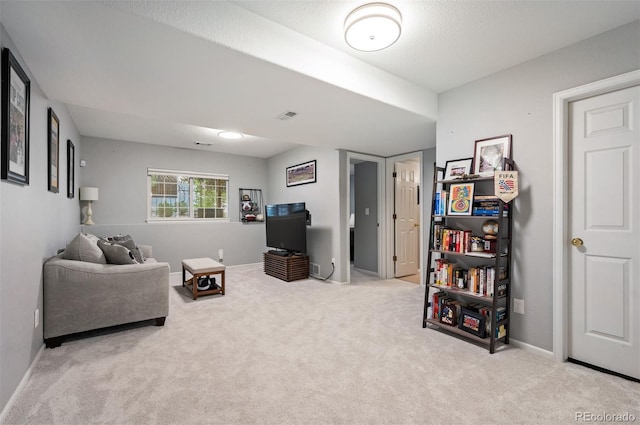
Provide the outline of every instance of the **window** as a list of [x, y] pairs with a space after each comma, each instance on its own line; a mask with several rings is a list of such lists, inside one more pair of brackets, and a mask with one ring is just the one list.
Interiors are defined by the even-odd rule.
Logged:
[[228, 219], [228, 175], [187, 172], [155, 169], [148, 169], [148, 221], [175, 220]]

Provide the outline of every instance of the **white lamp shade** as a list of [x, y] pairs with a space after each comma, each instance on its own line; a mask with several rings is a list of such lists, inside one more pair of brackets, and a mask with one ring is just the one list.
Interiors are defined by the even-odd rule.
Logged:
[[388, 4], [382, 3], [370, 3], [359, 7], [351, 12], [347, 17], [345, 21], [345, 40], [349, 46], [357, 50], [370, 52], [384, 49], [397, 41], [401, 33], [401, 26], [402, 18], [400, 12], [394, 7]]
[[98, 188], [94, 187], [81, 187], [80, 190], [80, 200], [85, 201], [97, 201], [99, 198], [99, 192]]

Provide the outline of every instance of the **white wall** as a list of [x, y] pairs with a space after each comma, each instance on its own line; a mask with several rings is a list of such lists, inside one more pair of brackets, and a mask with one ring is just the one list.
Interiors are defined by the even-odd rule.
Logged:
[[[265, 199], [266, 203], [271, 204], [297, 202], [305, 202], [312, 216], [312, 225], [307, 228], [307, 248], [311, 263], [319, 264], [322, 277], [328, 276], [331, 271], [331, 258], [336, 258], [336, 270], [330, 279], [341, 282], [346, 281], [346, 266], [342, 260], [342, 251], [348, 249], [348, 235], [341, 246], [340, 223], [341, 219], [339, 174], [339, 152], [334, 150], [306, 147], [300, 147], [268, 159], [268, 195]], [[317, 182], [297, 186], [287, 187], [285, 179], [285, 168], [309, 161], [317, 160]], [[349, 179], [348, 174], [344, 178]], [[348, 204], [343, 207], [348, 208]]]
[[[76, 150], [76, 171], [81, 148], [81, 141], [69, 114], [63, 105], [48, 100], [43, 93], [3, 27], [1, 31], [0, 44], [10, 49], [31, 80], [30, 110], [30, 184], [26, 187], [0, 180], [0, 411], [4, 409], [43, 344], [42, 309], [42, 271], [44, 261], [51, 256], [79, 231], [79, 203], [77, 193], [75, 199], [67, 199], [67, 176], [66, 143], [68, 138], [74, 142]], [[49, 107], [53, 108], [60, 121], [59, 193], [49, 192], [47, 178], [47, 117]], [[34, 329], [34, 311], [39, 308], [40, 325]], [[79, 177], [76, 172], [76, 188]]]
[[614, 30], [439, 95], [439, 119], [437, 129], [437, 162], [441, 167], [448, 160], [473, 156], [474, 140], [506, 134], [513, 134], [513, 155], [520, 173], [520, 197], [515, 201], [513, 254], [514, 266], [512, 296], [525, 299], [525, 315], [512, 314], [511, 336], [521, 341], [548, 350], [552, 350], [552, 276], [551, 272], [552, 208], [552, 94], [556, 92], [640, 68], [639, 42], [640, 38], [640, 23], [637, 21]]
[[[137, 243], [152, 245], [157, 260], [169, 262], [172, 272], [181, 271], [181, 260], [188, 258], [207, 257], [218, 259], [218, 249], [224, 249], [224, 264], [231, 265], [261, 262], [265, 246], [265, 234], [264, 223], [243, 223], [239, 221], [239, 188], [261, 189], [266, 197], [266, 160], [259, 158], [138, 143], [92, 138], [83, 138], [83, 158], [88, 163], [82, 170], [81, 186], [94, 186], [99, 188], [99, 200], [94, 202], [92, 210], [95, 226], [84, 226], [85, 231], [101, 236], [110, 236], [118, 233], [130, 234]], [[229, 221], [219, 222], [183, 222], [147, 223], [147, 168], [157, 168], [186, 171], [229, 174]]]

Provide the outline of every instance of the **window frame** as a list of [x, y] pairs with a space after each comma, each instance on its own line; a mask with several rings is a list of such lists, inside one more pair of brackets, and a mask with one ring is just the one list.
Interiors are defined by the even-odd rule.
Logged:
[[[230, 222], [229, 211], [229, 175], [220, 173], [211, 173], [188, 171], [184, 171], [165, 169], [147, 168], [147, 213], [146, 222], [150, 223], [177, 222]], [[152, 176], [173, 176], [177, 178], [189, 178], [189, 217], [152, 217], [152, 202], [153, 198], [152, 189]], [[212, 179], [225, 181], [225, 201], [224, 214], [227, 217], [219, 218], [212, 217], [202, 218], [194, 217], [196, 209], [194, 202], [195, 190], [194, 179]], [[177, 199], [179, 199], [179, 187], [177, 190]]]

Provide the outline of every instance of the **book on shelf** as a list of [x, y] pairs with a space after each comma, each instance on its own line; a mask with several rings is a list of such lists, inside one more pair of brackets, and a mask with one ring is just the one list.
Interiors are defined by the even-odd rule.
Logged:
[[505, 319], [506, 317], [506, 308], [504, 307], [498, 307], [496, 310], [496, 322], [500, 322], [500, 321]]
[[465, 253], [469, 251], [470, 248], [471, 230], [458, 230], [440, 225], [435, 225], [432, 245], [436, 250], [443, 251], [461, 253]]
[[434, 223], [433, 228], [433, 239], [431, 243], [432, 248], [436, 250], [440, 250], [441, 248], [441, 235], [443, 227], [443, 225], [438, 223]]
[[[498, 216], [500, 208], [500, 200], [495, 196], [488, 195], [486, 196], [475, 196], [472, 206], [472, 215], [477, 216]], [[509, 204], [503, 204], [503, 216], [508, 216]]]
[[[482, 209], [474, 207], [472, 209], [472, 216], [477, 216], [498, 217], [499, 215], [499, 210], [497, 209]], [[508, 210], [504, 209], [503, 212], [503, 217], [507, 217], [508, 215]]]
[[446, 213], [448, 198], [448, 191], [442, 191], [441, 193], [440, 206], [440, 215], [445, 215]]
[[439, 307], [438, 305], [439, 301], [439, 296], [444, 292], [440, 291], [439, 291], [432, 294], [431, 299], [431, 318], [434, 319], [438, 317]]
[[448, 197], [448, 192], [445, 190], [440, 190], [435, 192], [434, 197], [434, 203], [433, 214], [437, 216], [443, 216], [446, 214], [446, 210]]

